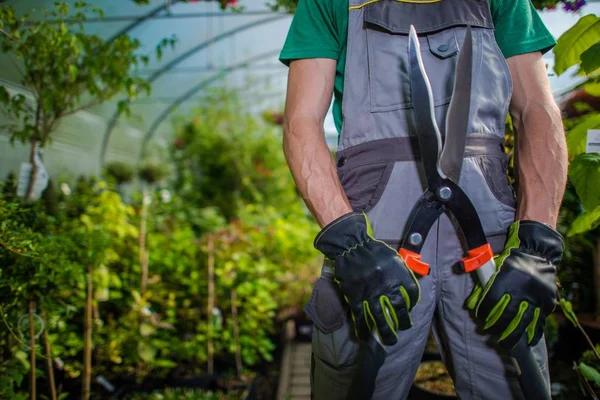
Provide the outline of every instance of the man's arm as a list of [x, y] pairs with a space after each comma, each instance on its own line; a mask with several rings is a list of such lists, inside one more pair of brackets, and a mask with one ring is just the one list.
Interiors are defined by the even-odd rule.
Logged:
[[332, 59], [303, 59], [290, 62], [284, 121], [284, 129], [283, 146], [286, 159], [300, 193], [307, 206], [321, 227], [341, 216], [353, 211], [339, 181], [336, 166], [324, 137], [323, 122], [331, 101], [335, 75], [336, 61]]
[[517, 187], [517, 220], [535, 220], [556, 227], [558, 215], [567, 180], [568, 157], [565, 136], [560, 111], [553, 98], [547, 76], [546, 69], [541, 53], [537, 52], [514, 56], [507, 59], [513, 82], [513, 93], [510, 108], [510, 112], [515, 130], [516, 169]]

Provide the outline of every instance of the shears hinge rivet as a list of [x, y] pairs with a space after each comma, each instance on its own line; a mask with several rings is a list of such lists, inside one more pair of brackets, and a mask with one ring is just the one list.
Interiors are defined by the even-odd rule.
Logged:
[[409, 238], [409, 240], [410, 244], [416, 246], [422, 243], [422, 235], [418, 233], [412, 233]]
[[452, 191], [449, 187], [445, 186], [441, 188], [440, 187], [438, 194], [439, 198], [443, 200], [447, 200], [451, 197], [452, 193]]

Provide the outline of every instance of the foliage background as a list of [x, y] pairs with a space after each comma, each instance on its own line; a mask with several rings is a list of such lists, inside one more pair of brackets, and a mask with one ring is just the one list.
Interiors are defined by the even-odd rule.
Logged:
[[[317, 229], [299, 198], [281, 152], [280, 129], [246, 112], [238, 94], [228, 91], [210, 91], [198, 107], [176, 119], [168, 153], [135, 166], [117, 162], [107, 165], [102, 177], [54, 177], [40, 202], [26, 202], [15, 195], [16, 184], [14, 176], [2, 184], [0, 193], [0, 398], [28, 398], [27, 374], [40, 382], [40, 392], [47, 393], [50, 383], [47, 358], [61, 376], [61, 396], [79, 391], [80, 381], [91, 372], [85, 368], [86, 352], [91, 350], [94, 377], [104, 377], [114, 382], [139, 382], [146, 377], [181, 377], [206, 373], [211, 350], [220, 374], [248, 378], [262, 365], [273, 359], [281, 322], [299, 312], [319, 271], [318, 257], [311, 244]], [[97, 37], [83, 37], [76, 25], [41, 24], [28, 31], [28, 25], [2, 7], [2, 28], [27, 34], [3, 41], [3, 51], [21, 54], [31, 72], [22, 83], [34, 90], [36, 107], [0, 85], [0, 99], [14, 123], [10, 129], [15, 141], [48, 146], [55, 121], [78, 110], [80, 100], [100, 103], [117, 94], [131, 100], [151, 87], [131, 71], [146, 61], [137, 41], [126, 38], [109, 46]], [[576, 117], [565, 116], [571, 164], [569, 185], [558, 228], [567, 238], [567, 251], [559, 272], [565, 293], [578, 311], [594, 311], [586, 307], [595, 294], [592, 249], [598, 246], [600, 158], [585, 153], [585, 132], [600, 125], [598, 110], [580, 103]], [[574, 66], [588, 79], [582, 90], [598, 96], [600, 23], [595, 15], [585, 15], [576, 26], [562, 37], [556, 49], [555, 73], [562, 74]], [[566, 7], [573, 10], [585, 2], [534, 1], [538, 8]], [[31, 352], [28, 308], [34, 303], [36, 345]], [[209, 267], [213, 260], [215, 273], [214, 309], [209, 309]], [[295, 1], [279, 0], [271, 6], [292, 11]], [[72, 61], [51, 70], [44, 68], [58, 60], [57, 53]], [[92, 342], [86, 341], [86, 318], [92, 321]], [[589, 352], [580, 361], [592, 367], [597, 364]], [[157, 50], [174, 46], [175, 41], [160, 41]], [[53, 18], [65, 18], [64, 8], [58, 5]], [[591, 382], [597, 382], [589, 369], [580, 366]], [[280, 116], [271, 114], [268, 121], [280, 123]], [[128, 101], [123, 101], [118, 111], [127, 112]], [[239, 6], [226, 1], [221, 7]], [[47, 46], [46, 51], [30, 51]], [[44, 346], [45, 333], [50, 347]], [[85, 310], [91, 304], [91, 317]]]

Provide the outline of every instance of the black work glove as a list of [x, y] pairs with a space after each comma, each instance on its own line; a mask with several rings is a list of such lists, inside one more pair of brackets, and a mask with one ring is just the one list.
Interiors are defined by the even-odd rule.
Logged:
[[524, 220], [514, 222], [509, 229], [508, 239], [504, 251], [495, 259], [497, 269], [485, 287], [477, 284], [467, 301], [468, 308], [475, 310], [476, 317], [485, 324], [484, 329], [491, 334], [499, 336], [498, 342], [505, 348], [512, 349], [519, 341], [526, 331], [529, 345], [535, 345], [540, 339], [543, 333], [547, 317], [555, 308], [557, 301], [556, 268], [562, 257], [564, 246], [562, 235], [549, 226], [535, 221]]
[[407, 267], [397, 251], [373, 237], [367, 216], [363, 213], [352, 212], [337, 219], [326, 226], [316, 237], [314, 246], [328, 258], [334, 261], [335, 269], [335, 277], [349, 305], [356, 334], [360, 340], [366, 340], [370, 334], [371, 329], [376, 328], [383, 345], [394, 345], [397, 341], [397, 331], [407, 329], [412, 326], [410, 311], [420, 299], [420, 286], [412, 271]]

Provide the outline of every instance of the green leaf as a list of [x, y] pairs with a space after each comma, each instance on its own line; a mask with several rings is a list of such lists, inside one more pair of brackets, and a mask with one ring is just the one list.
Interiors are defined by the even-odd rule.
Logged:
[[136, 88], [135, 84], [131, 83], [132, 84], [128, 85], [127, 90], [128, 96], [130, 100], [134, 100], [136, 96]]
[[158, 367], [167, 368], [174, 368], [178, 364], [173, 361], [165, 359], [156, 359], [153, 364]]
[[144, 342], [138, 342], [138, 354], [143, 361], [148, 362], [152, 362], [155, 358], [157, 350], [155, 348]]
[[142, 323], [140, 326], [140, 334], [142, 337], [146, 337], [151, 335], [151, 334], [155, 332], [155, 328], [151, 325], [147, 323]]
[[576, 327], [578, 326], [578, 319], [576, 315], [573, 310], [571, 302], [566, 300], [563, 298], [561, 298], [560, 303], [563, 313], [568, 320]]
[[69, 75], [71, 82], [74, 82], [76, 80], [78, 72], [78, 69], [76, 65], [70, 64], [68, 68], [69, 68]]
[[119, 114], [124, 114], [122, 113], [128, 114], [129, 110], [129, 101], [125, 100], [120, 100], [117, 105]]
[[54, 5], [58, 13], [64, 17], [68, 16], [69, 6], [67, 3], [63, 2], [55, 2]]
[[594, 210], [600, 205], [600, 154], [596, 153], [581, 154], [572, 161], [569, 170], [569, 177], [585, 209], [589, 211]]
[[589, 104], [584, 102], [575, 102], [573, 105], [575, 110], [579, 113], [582, 114], [586, 114], [595, 111], [593, 107]]
[[98, 18], [103, 20], [105, 15], [103, 9], [99, 7], [95, 6], [93, 8], [92, 6], [92, 11], [98, 14]]
[[582, 117], [575, 126], [570, 129], [566, 138], [570, 157], [571, 156], [576, 156], [582, 153], [585, 153], [586, 149], [587, 132], [591, 129], [600, 129], [600, 113], [594, 113]]
[[574, 220], [567, 234], [568, 237], [574, 236], [578, 234], [584, 233], [597, 227], [600, 223], [600, 206], [595, 209], [591, 211], [585, 211]]
[[10, 95], [6, 88], [2, 86], [0, 86], [0, 103], [5, 104], [5, 105], [9, 103], [10, 99]]
[[589, 381], [593, 382], [596, 387], [600, 388], [600, 374], [597, 369], [594, 368], [582, 362], [580, 362], [578, 367], [580, 372], [587, 381]]
[[580, 19], [575, 25], [560, 36], [554, 49], [555, 59], [554, 70], [558, 76], [565, 72], [569, 67], [579, 64], [583, 53], [593, 45], [600, 41], [600, 19], [593, 14], [588, 14]]
[[31, 364], [29, 362], [29, 358], [27, 354], [23, 351], [19, 350], [14, 353], [14, 358], [20, 362], [22, 366], [26, 369], [29, 369]]
[[589, 83], [584, 86], [584, 88], [585, 92], [591, 96], [600, 97], [600, 83]]
[[581, 55], [581, 66], [584, 71], [588, 74], [590, 74], [594, 72], [600, 68], [600, 42], [598, 42], [592, 46], [585, 51]]

